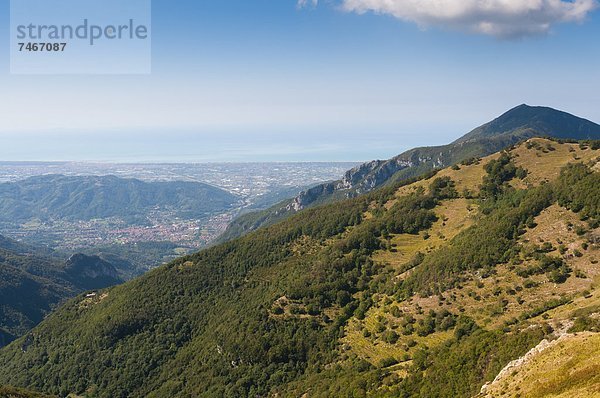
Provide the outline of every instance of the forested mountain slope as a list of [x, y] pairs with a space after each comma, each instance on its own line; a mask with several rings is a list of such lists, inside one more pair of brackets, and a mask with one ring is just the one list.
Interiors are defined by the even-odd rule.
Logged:
[[83, 291], [96, 288], [102, 288], [122, 282], [113, 266], [97, 257], [81, 255], [74, 255], [65, 263], [55, 258], [48, 257], [38, 254], [42, 249], [30, 247], [0, 236], [3, 246], [18, 249], [18, 253], [0, 248], [0, 348], [16, 338], [26, 333], [37, 324], [53, 309], [59, 304]]
[[37, 255], [49, 257], [60, 257], [60, 255], [51, 249], [46, 247], [35, 246], [18, 241], [15, 240], [2, 235], [0, 235], [0, 249], [12, 252], [16, 254], [20, 254]]
[[366, 163], [348, 171], [341, 180], [316, 186], [301, 193], [293, 199], [286, 200], [266, 210], [246, 214], [233, 221], [218, 241], [222, 242], [238, 237], [263, 226], [275, 223], [305, 208], [363, 194], [385, 185], [422, 175], [434, 169], [444, 168], [473, 157], [487, 156], [528, 138], [537, 137], [547, 137], [582, 140], [589, 139], [600, 140], [600, 125], [564, 112], [546, 107], [532, 107], [525, 104], [510, 110], [496, 119], [475, 129], [451, 144], [433, 147], [415, 148], [386, 161], [379, 160]]
[[4, 387], [0, 386], [0, 398], [53, 398], [52, 396], [41, 394], [27, 390], [17, 388], [9, 387]]
[[172, 211], [182, 217], [200, 217], [220, 212], [230, 208], [238, 199], [235, 195], [203, 183], [191, 182], [145, 182], [134, 179], [125, 179], [112, 176], [79, 176], [46, 175], [31, 177], [21, 181], [0, 184], [0, 221], [13, 223], [33, 219], [61, 219], [72, 221], [114, 217], [119, 217], [131, 222], [145, 220], [148, 212], [152, 210]]
[[[235, 240], [175, 261], [126, 284], [99, 292], [95, 297], [79, 296], [60, 308], [26, 336], [0, 351], [0, 382], [65, 396], [70, 393], [91, 397], [472, 397], [511, 361], [521, 357], [543, 340], [582, 332], [594, 339], [599, 328], [600, 292], [596, 289], [600, 280], [600, 204], [599, 143], [562, 143], [535, 138], [504, 152], [432, 173], [417, 181], [398, 184], [331, 205], [307, 209], [285, 221]], [[583, 371], [557, 388], [594, 386], [596, 373]], [[575, 359], [578, 369], [587, 369], [587, 358]]]

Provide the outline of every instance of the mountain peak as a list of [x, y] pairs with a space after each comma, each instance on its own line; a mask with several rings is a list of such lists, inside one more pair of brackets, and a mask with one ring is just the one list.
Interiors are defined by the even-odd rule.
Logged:
[[522, 139], [526, 139], [536, 136], [549, 136], [562, 139], [597, 139], [600, 134], [600, 125], [574, 115], [548, 107], [540, 106], [533, 106], [522, 104], [511, 109], [494, 120], [479, 127], [457, 140], [456, 143], [462, 143], [475, 140], [501, 136], [510, 134]]

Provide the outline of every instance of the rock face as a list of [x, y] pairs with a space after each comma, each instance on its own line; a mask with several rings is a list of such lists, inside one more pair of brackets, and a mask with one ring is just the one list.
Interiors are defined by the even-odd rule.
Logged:
[[75, 284], [88, 290], [101, 288], [119, 283], [120, 282], [118, 273], [114, 266], [97, 256], [89, 256], [82, 254], [73, 254], [67, 261], [65, 265], [65, 270]]
[[[356, 167], [346, 172], [341, 180], [316, 186], [299, 194], [287, 208], [287, 210], [299, 211], [325, 197], [340, 192], [347, 198], [368, 192], [386, 183], [393, 175], [399, 171], [407, 168], [414, 167], [416, 163], [412, 160], [405, 160], [398, 157], [388, 161], [375, 160]], [[426, 162], [431, 159], [421, 159], [417, 162], [421, 161]]]
[[569, 335], [562, 335], [556, 340], [550, 341], [546, 339], [542, 340], [537, 346], [533, 348], [521, 357], [508, 363], [500, 372], [492, 382], [484, 384], [481, 389], [481, 394], [486, 394], [491, 386], [499, 384], [503, 380], [509, 378], [511, 374], [528, 363], [532, 361], [532, 359], [547, 349], [559, 344], [563, 340], [569, 337]]
[[263, 226], [272, 224], [307, 207], [364, 194], [384, 185], [418, 176], [437, 168], [445, 168], [469, 158], [487, 156], [528, 138], [544, 136], [565, 139], [600, 139], [600, 125], [552, 108], [521, 105], [510, 110], [496, 119], [473, 130], [453, 143], [443, 146], [415, 148], [386, 161], [377, 160], [366, 163], [347, 171], [341, 180], [323, 184], [302, 192], [294, 198], [283, 202], [266, 211], [246, 215], [232, 223], [228, 229], [218, 241], [221, 242], [238, 237]]

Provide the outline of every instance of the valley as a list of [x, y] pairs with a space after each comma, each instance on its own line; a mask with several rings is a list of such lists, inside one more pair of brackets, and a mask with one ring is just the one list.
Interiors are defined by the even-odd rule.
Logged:
[[[135, 251], [136, 246], [153, 247], [154, 257], [144, 256], [144, 262], [138, 261], [136, 256], [125, 255], [124, 260], [136, 262], [133, 274], [138, 274], [152, 267], [208, 245], [224, 232], [229, 223], [240, 213], [270, 205], [313, 184], [336, 178], [354, 164], [347, 163], [155, 164], [123, 164], [68, 162], [0, 162], [0, 205], [5, 207], [4, 216], [0, 217], [0, 232], [14, 239], [52, 248], [65, 253], [84, 251], [94, 254], [98, 252], [120, 254]], [[136, 194], [130, 180], [156, 187], [170, 183], [174, 189], [182, 189], [182, 184], [195, 184], [201, 190], [188, 197], [186, 202], [161, 203], [149, 197], [137, 203], [121, 202], [111, 203], [120, 196], [136, 199]], [[34, 195], [28, 208], [23, 202], [16, 205], [15, 188], [21, 197]], [[202, 205], [195, 208], [190, 207], [192, 200]], [[99, 176], [113, 176], [111, 181]], [[98, 180], [92, 184], [90, 178]]]

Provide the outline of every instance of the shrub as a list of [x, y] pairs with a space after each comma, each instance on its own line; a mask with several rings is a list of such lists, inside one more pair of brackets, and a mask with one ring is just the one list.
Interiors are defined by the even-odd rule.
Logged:
[[397, 333], [395, 331], [391, 330], [386, 330], [382, 335], [382, 340], [387, 343], [390, 344], [394, 344], [398, 341], [399, 337]]

